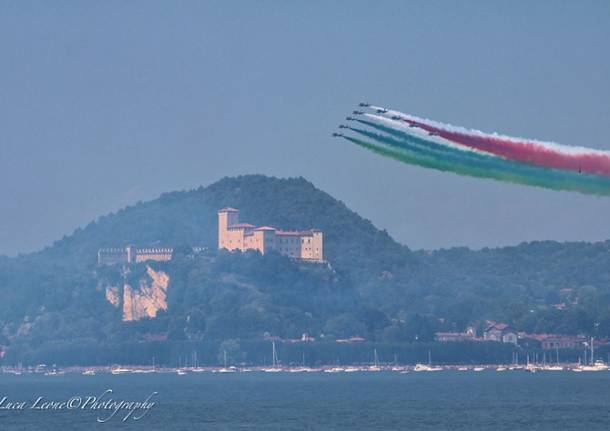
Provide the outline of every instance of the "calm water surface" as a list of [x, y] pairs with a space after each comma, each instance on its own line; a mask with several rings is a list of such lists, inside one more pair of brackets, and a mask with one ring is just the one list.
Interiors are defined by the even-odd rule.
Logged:
[[112, 388], [114, 399], [140, 402], [154, 392], [159, 394], [152, 399], [158, 403], [139, 421], [120, 421], [126, 412], [120, 413], [106, 423], [98, 423], [97, 418], [109, 414], [86, 410], [36, 411], [0, 411], [0, 430], [162, 430], [459, 430], [606, 430], [610, 428], [610, 372], [589, 373], [553, 372], [530, 374], [519, 372], [445, 372], [433, 373], [363, 373], [335, 374], [321, 373], [299, 374], [269, 373], [166, 375], [103, 375], [89, 376], [73, 375], [51, 376], [24, 375], [20, 376], [0, 375], [0, 398], [31, 403], [39, 396], [55, 401], [67, 400], [71, 397], [97, 395]]

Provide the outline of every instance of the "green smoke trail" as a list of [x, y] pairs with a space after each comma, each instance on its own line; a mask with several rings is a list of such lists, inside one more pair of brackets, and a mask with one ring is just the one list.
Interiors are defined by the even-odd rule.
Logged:
[[[390, 135], [401, 140], [406, 140], [425, 148], [431, 148], [443, 152], [450, 150], [453, 152], [460, 151], [459, 149], [427, 140], [405, 132], [404, 131], [370, 121], [359, 119], [355, 120], [360, 123]], [[470, 155], [475, 154], [481, 155], [482, 153], [465, 149], [460, 152]]]
[[367, 121], [358, 119], [359, 122], [391, 135], [398, 139], [391, 139], [382, 135], [365, 130], [356, 128], [349, 128], [352, 130], [365, 136], [375, 140], [383, 140], [384, 143], [395, 147], [407, 149], [420, 153], [422, 152], [434, 156], [441, 157], [441, 160], [445, 160], [448, 154], [463, 160], [467, 159], [473, 162], [482, 162], [496, 166], [496, 167], [514, 171], [527, 170], [529, 166], [498, 157], [494, 155], [473, 151], [466, 149], [462, 150], [451, 146], [441, 144], [424, 138], [409, 134], [403, 131], [394, 129], [390, 127]]
[[[453, 172], [462, 175], [483, 178], [489, 178], [504, 181], [511, 181], [510, 177], [500, 172], [473, 166], [469, 166], [453, 163], [449, 160], [430, 155], [418, 149], [414, 151], [406, 148], [400, 148], [382, 143], [372, 143], [348, 136], [345, 136], [346, 139], [360, 146], [383, 156], [391, 158], [410, 164], [446, 172]], [[353, 129], [357, 132], [361, 132], [359, 129]]]
[[[528, 184], [536, 185], [535, 182], [540, 180], [539, 175], [544, 172], [553, 174], [552, 170], [522, 164], [494, 156], [455, 148], [450, 146], [444, 145], [399, 131], [393, 130], [401, 139], [395, 139], [365, 130], [357, 128], [349, 128], [355, 132], [374, 140], [398, 149], [408, 151], [421, 158], [429, 158], [433, 163], [449, 167], [448, 170], [455, 170], [459, 166], [465, 169], [459, 174], [486, 178], [490, 178], [506, 182], [523, 183], [523, 177], [529, 177]], [[385, 129], [384, 125], [378, 127]], [[547, 188], [547, 185], [540, 185]], [[561, 181], [560, 177], [557, 181]]]
[[442, 171], [448, 171], [467, 176], [494, 179], [500, 181], [534, 186], [556, 190], [574, 191], [586, 194], [605, 195], [610, 195], [610, 180], [600, 176], [576, 173], [526, 165], [497, 157], [456, 149], [409, 135], [403, 132], [395, 131], [404, 135], [398, 140], [379, 134], [356, 128], [350, 128], [355, 132], [367, 137], [376, 143], [373, 143], [350, 137], [344, 137], [350, 141], [380, 155], [411, 164]]
[[[411, 140], [398, 141], [386, 136], [359, 129], [353, 128], [355, 132], [360, 133], [384, 145], [400, 150], [405, 150], [422, 158], [426, 158], [443, 167], [451, 166], [450, 170], [465, 175], [490, 178], [502, 181], [537, 186], [557, 190], [567, 190], [590, 194], [605, 195], [610, 194], [610, 180], [605, 177], [578, 173], [528, 165], [492, 156], [456, 149], [405, 134]], [[427, 151], [426, 148], [427, 143], [435, 150]], [[437, 147], [444, 148], [444, 151], [437, 151]]]

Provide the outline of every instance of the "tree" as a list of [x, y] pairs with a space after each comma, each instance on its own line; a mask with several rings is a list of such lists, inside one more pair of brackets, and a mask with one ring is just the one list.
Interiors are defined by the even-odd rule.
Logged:
[[408, 329], [404, 323], [396, 322], [386, 327], [383, 332], [383, 341], [393, 343], [409, 342], [413, 341], [412, 334], [409, 333]]
[[406, 331], [405, 337], [409, 340], [417, 342], [429, 342], [434, 340], [435, 336], [435, 323], [433, 319], [429, 317], [422, 316], [418, 314], [414, 314], [406, 322]]
[[376, 339], [377, 332], [384, 329], [389, 323], [389, 320], [385, 313], [378, 309], [373, 308], [369, 307], [363, 307], [360, 311], [358, 317], [364, 324], [366, 328], [367, 332], [367, 338], [374, 340]]
[[334, 337], [335, 339], [342, 338], [347, 338], [358, 335], [364, 335], [366, 327], [351, 314], [347, 313], [343, 313], [335, 317], [330, 318], [325, 325], [323, 331], [326, 336]]
[[[236, 365], [241, 363], [245, 361], [246, 355], [241, 349], [240, 345], [239, 340], [235, 339], [228, 339], [223, 341], [220, 345], [218, 353], [218, 362], [224, 366]], [[224, 362], [226, 357], [226, 363]]]

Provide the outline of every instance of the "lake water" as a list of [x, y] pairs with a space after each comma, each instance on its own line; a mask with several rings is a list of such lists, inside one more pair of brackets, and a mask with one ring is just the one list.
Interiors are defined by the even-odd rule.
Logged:
[[530, 374], [522, 372], [466, 372], [444, 371], [435, 373], [364, 373], [334, 374], [322, 373], [294, 374], [280, 373], [204, 374], [105, 375], [88, 376], [76, 375], [45, 376], [39, 375], [0, 375], [0, 400], [5, 397], [14, 402], [27, 402], [30, 406], [39, 395], [51, 401], [62, 401], [78, 396], [83, 400], [88, 396], [96, 396], [108, 389], [113, 389], [112, 397], [117, 400], [142, 401], [155, 392], [159, 393], [151, 399], [157, 403], [142, 419], [122, 421], [127, 411], [122, 411], [105, 423], [98, 423], [97, 418], [105, 419], [111, 411], [82, 409], [44, 410], [0, 410], [0, 430], [121, 430], [438, 430], [607, 430], [610, 426], [610, 372], [587, 373], [553, 372]]

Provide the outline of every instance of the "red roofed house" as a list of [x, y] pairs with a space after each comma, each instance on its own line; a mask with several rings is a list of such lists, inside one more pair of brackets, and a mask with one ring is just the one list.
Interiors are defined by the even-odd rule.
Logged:
[[518, 337], [516, 332], [508, 325], [503, 323], [489, 322], [484, 332], [483, 336], [484, 340], [489, 341], [494, 341], [506, 343], [511, 343], [516, 345], [518, 342]]
[[520, 338], [528, 340], [535, 340], [539, 342], [543, 350], [557, 349], [571, 349], [580, 348], [586, 345], [587, 338], [583, 336], [579, 336], [558, 334], [525, 334], [520, 334]]
[[232, 208], [224, 208], [218, 211], [218, 249], [237, 250], [257, 250], [264, 254], [270, 250], [275, 250], [284, 255], [294, 258], [316, 262], [323, 262], [323, 233], [315, 229], [304, 231], [284, 231], [268, 226], [257, 227], [246, 223], [239, 223], [239, 210]]

